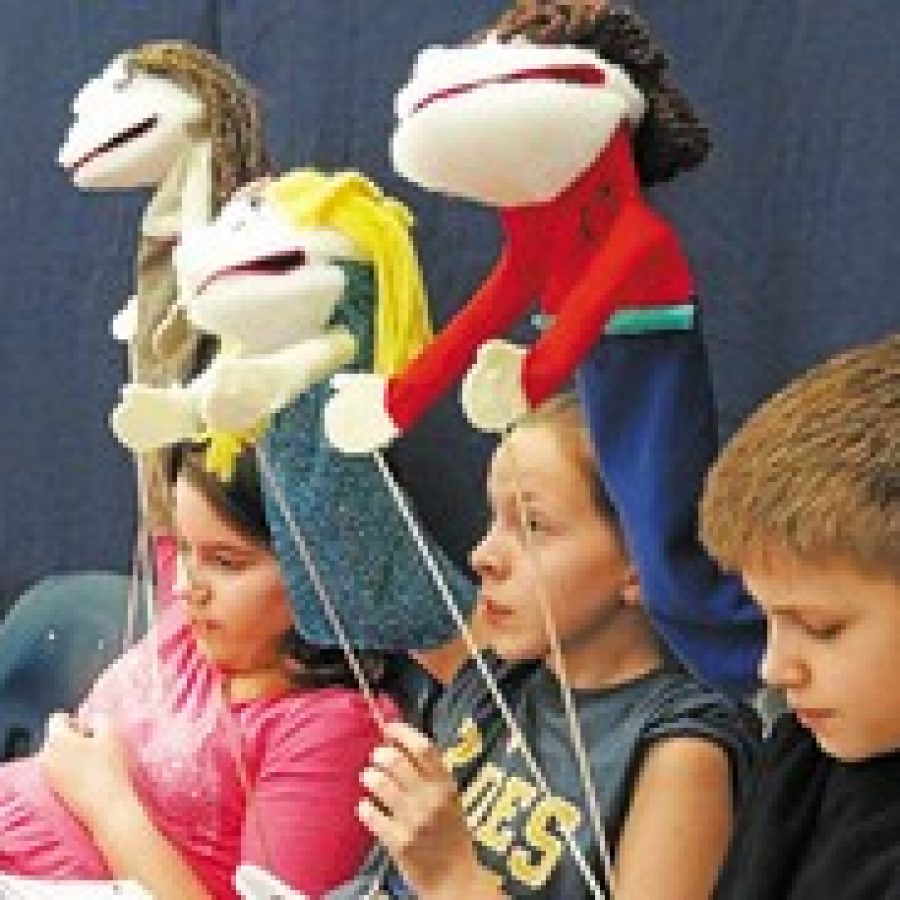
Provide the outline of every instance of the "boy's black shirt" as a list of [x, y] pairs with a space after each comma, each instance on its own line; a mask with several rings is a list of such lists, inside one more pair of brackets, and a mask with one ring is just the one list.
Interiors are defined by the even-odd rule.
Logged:
[[792, 714], [780, 717], [763, 751], [752, 793], [738, 823], [734, 839], [713, 897], [718, 900], [900, 900], [900, 751], [856, 763], [842, 763], [825, 754]]

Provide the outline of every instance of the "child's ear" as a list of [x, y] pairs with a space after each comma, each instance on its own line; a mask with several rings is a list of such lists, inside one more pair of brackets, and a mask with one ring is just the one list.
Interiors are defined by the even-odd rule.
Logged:
[[623, 605], [628, 608], [640, 607], [641, 603], [641, 585], [639, 575], [635, 566], [629, 564], [624, 574], [620, 594], [623, 600]]

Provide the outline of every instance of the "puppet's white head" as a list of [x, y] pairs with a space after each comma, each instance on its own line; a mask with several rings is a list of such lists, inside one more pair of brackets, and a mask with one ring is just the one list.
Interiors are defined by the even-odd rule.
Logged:
[[296, 226], [282, 205], [269, 199], [264, 188], [254, 188], [233, 198], [211, 224], [185, 230], [174, 254], [180, 300], [190, 320], [201, 330], [215, 335], [245, 354], [266, 353], [322, 333], [345, 289], [345, 277], [338, 260], [364, 260], [364, 256], [349, 237], [332, 228]]
[[543, 46], [519, 39], [502, 42], [491, 36], [479, 43], [460, 47], [431, 47], [420, 52], [410, 80], [396, 98], [397, 125], [391, 145], [394, 167], [404, 176], [430, 189], [500, 207], [539, 203], [554, 199], [591, 165], [623, 122], [636, 128], [645, 110], [644, 98], [625, 72], [588, 49], [566, 46]]
[[211, 212], [216, 212], [237, 189], [270, 171], [263, 135], [262, 119], [255, 92], [227, 62], [190, 42], [167, 40], [150, 42], [119, 54], [99, 76], [86, 84], [73, 103], [74, 120], [59, 155], [59, 162], [72, 173], [75, 184], [87, 188], [128, 188], [157, 185], [170, 173], [190, 168], [191, 152], [209, 143], [211, 170], [205, 177], [209, 180]]
[[132, 64], [126, 54], [117, 57], [96, 77], [87, 82], [73, 101], [74, 118], [59, 154], [59, 162], [71, 175], [76, 187], [92, 189], [115, 189], [157, 185], [192, 141], [192, 131], [204, 120], [205, 110], [200, 99], [170, 79], [146, 73]]
[[433, 47], [422, 52], [410, 81], [397, 97], [398, 124], [392, 146], [395, 166], [402, 174], [428, 188], [502, 207], [552, 201], [598, 160], [617, 128], [630, 127], [632, 150], [640, 184], [645, 186], [669, 179], [700, 164], [710, 148], [709, 135], [688, 99], [669, 78], [669, 60], [641, 19], [628, 9], [615, 9], [609, 0], [517, 0], [476, 43], [453, 48]]
[[[233, 460], [231, 452], [240, 446], [228, 437], [258, 430], [276, 412], [312, 386], [350, 362], [361, 349], [380, 373], [393, 373], [419, 352], [431, 335], [423, 283], [410, 232], [412, 220], [407, 210], [358, 173], [346, 172], [332, 176], [301, 169], [263, 185], [254, 185], [233, 198], [211, 224], [186, 229], [174, 254], [180, 302], [195, 325], [221, 339], [220, 351], [205, 370], [186, 387], [126, 386], [112, 417], [112, 428], [126, 446], [140, 453], [192, 438], [205, 430], [225, 435], [226, 440], [215, 442], [216, 467], [226, 471]], [[364, 317], [372, 335], [360, 349], [347, 326], [347, 317]], [[334, 316], [340, 303], [351, 306], [356, 312]]]

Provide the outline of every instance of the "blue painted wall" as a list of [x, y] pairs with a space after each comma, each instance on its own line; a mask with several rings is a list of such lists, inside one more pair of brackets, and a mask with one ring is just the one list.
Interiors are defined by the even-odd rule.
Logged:
[[[283, 168], [304, 164], [360, 168], [412, 205], [418, 217], [418, 235], [437, 322], [443, 321], [486, 272], [497, 247], [493, 217], [471, 206], [426, 194], [393, 175], [387, 155], [394, 97], [418, 46], [457, 40], [491, 19], [506, 5], [500, 0], [379, 0], [108, 0], [5, 0], [0, 45], [0, 297], [5, 316], [0, 335], [3, 435], [0, 441], [0, 605], [29, 582], [51, 572], [87, 568], [126, 569], [134, 529], [130, 463], [104, 424], [124, 373], [121, 351], [108, 335], [107, 322], [131, 290], [134, 239], [142, 196], [77, 193], [54, 164], [73, 93], [118, 50], [160, 37], [186, 37], [227, 57], [263, 93], [273, 156]], [[660, 205], [678, 222], [699, 277], [723, 430], [729, 433], [750, 409], [795, 373], [838, 349], [900, 328], [900, 306], [893, 275], [900, 270], [896, 100], [900, 93], [900, 5], [893, 0], [822, 4], [820, 0], [697, 0], [686, 3], [646, 0], [635, 4], [671, 51], [680, 79], [712, 125], [717, 149], [704, 168], [655, 194]], [[438, 408], [396, 455], [397, 464], [424, 517], [453, 555], [461, 559], [480, 527], [482, 470], [489, 444], [463, 426], [454, 399]]]

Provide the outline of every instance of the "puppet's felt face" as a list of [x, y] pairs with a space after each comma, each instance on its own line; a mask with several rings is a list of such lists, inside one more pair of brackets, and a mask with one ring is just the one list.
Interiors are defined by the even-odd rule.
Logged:
[[223, 339], [239, 344], [243, 353], [262, 353], [285, 347], [322, 332], [345, 288], [345, 276], [335, 260], [358, 258], [353, 242], [336, 231], [323, 228], [297, 228], [278, 206], [259, 192], [236, 196], [210, 225], [185, 230], [174, 256], [181, 301], [194, 325]]
[[398, 122], [392, 141], [393, 164], [402, 175], [427, 188], [501, 207], [551, 201], [591, 165], [622, 122], [638, 123], [645, 109], [643, 97], [623, 71], [587, 50], [563, 46], [540, 46], [521, 41], [503, 43], [491, 39], [475, 45], [456, 48], [433, 47], [421, 51], [409, 82], [395, 99]]
[[190, 141], [190, 129], [202, 121], [205, 111], [200, 100], [168, 79], [147, 74], [135, 69], [129, 73], [124, 57], [116, 57], [100, 75], [87, 82], [73, 101], [74, 118], [59, 154], [59, 162], [71, 175], [77, 187], [92, 189], [117, 189], [158, 185]]

